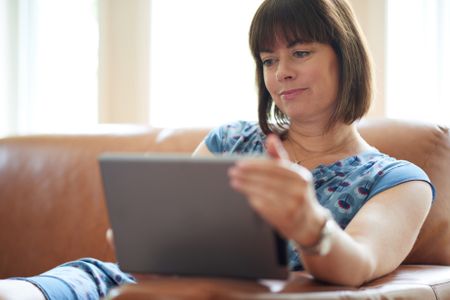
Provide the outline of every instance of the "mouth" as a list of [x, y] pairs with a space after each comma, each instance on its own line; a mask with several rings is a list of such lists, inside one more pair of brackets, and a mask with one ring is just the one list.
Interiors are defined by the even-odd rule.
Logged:
[[289, 100], [293, 99], [299, 95], [303, 93], [308, 89], [306, 88], [300, 88], [296, 89], [284, 90], [279, 93], [280, 97], [284, 100]]

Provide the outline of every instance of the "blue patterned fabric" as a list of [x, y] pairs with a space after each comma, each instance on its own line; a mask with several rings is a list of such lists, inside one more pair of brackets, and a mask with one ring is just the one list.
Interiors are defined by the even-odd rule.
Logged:
[[123, 273], [115, 263], [104, 262], [91, 258], [85, 258], [75, 261], [66, 263], [37, 276], [26, 278], [14, 278], [32, 283], [40, 289], [48, 300], [97, 300], [105, 296], [111, 288], [128, 283], [135, 283], [134, 279], [131, 275]]
[[[418, 167], [408, 162], [394, 159], [374, 149], [355, 156], [349, 157], [329, 165], [321, 165], [312, 171], [317, 197], [321, 205], [329, 209], [340, 226], [344, 229], [361, 207], [372, 197], [378, 193], [403, 182], [414, 180], [423, 180], [431, 184], [426, 174]], [[119, 285], [135, 282], [134, 278], [128, 274], [123, 273], [116, 264], [100, 261], [90, 258], [85, 258], [77, 261], [69, 262], [53, 269], [38, 276], [26, 278], [15, 278], [30, 282], [36, 285], [49, 300], [88, 300], [99, 299], [107, 294], [110, 289]], [[265, 141], [266, 137], [256, 123], [242, 122], [237, 122], [214, 129], [206, 138], [205, 142], [209, 150], [216, 154], [265, 154]], [[291, 270], [298, 270], [302, 268], [298, 254], [291, 245], [289, 249], [290, 266]]]
[[[322, 206], [330, 210], [334, 218], [341, 228], [345, 228], [364, 204], [371, 198], [381, 192], [404, 182], [416, 180], [424, 181], [430, 184], [434, 194], [434, 188], [425, 172], [415, 165], [409, 162], [395, 159], [373, 148], [360, 154], [342, 159], [330, 165], [320, 165], [312, 171], [317, 199]], [[265, 141], [266, 137], [257, 124], [243, 121], [239, 121], [215, 129], [205, 138], [205, 144], [213, 154], [265, 154]], [[292, 270], [303, 269], [298, 254], [290, 244], [289, 250], [290, 266]]]

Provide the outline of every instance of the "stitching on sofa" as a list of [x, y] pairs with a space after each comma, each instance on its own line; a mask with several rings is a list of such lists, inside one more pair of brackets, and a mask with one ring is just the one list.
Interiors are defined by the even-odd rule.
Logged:
[[424, 166], [428, 166], [431, 158], [431, 153], [434, 153], [438, 147], [438, 145], [440, 141], [442, 138], [443, 133], [440, 126], [435, 126], [437, 127], [433, 128], [438, 130], [433, 130], [433, 136], [435, 137], [433, 143], [433, 150], [427, 153], [426, 157], [424, 161]]
[[[437, 293], [435, 289], [436, 288], [443, 286], [450, 286], [450, 280], [446, 281], [448, 282], [437, 283], [439, 284], [433, 284], [429, 286], [431, 287], [434, 294], [435, 294], [435, 298], [439, 300], [441, 298], [439, 298]], [[443, 300], [445, 300], [444, 298]], [[450, 287], [449, 288], [450, 290]]]

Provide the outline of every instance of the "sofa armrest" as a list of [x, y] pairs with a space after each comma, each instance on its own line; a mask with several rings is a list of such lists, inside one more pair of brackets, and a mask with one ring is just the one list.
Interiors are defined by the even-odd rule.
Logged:
[[150, 280], [133, 285], [127, 285], [112, 290], [109, 295], [110, 300], [164, 300], [168, 299], [185, 300], [215, 300], [220, 299], [245, 300], [271, 299], [275, 300], [290, 299], [300, 300], [313, 299], [329, 300], [344, 299], [415, 299], [419, 300], [438, 299], [450, 299], [450, 266], [412, 265], [402, 265], [395, 271], [385, 276], [357, 288], [330, 285], [318, 282], [305, 272], [299, 272], [293, 273], [290, 279], [285, 282], [279, 281], [255, 282], [257, 281], [204, 278], [162, 278]]

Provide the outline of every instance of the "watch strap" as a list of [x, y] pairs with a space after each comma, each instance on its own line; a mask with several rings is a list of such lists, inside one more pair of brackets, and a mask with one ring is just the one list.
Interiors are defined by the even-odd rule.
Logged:
[[295, 248], [302, 253], [308, 255], [326, 256], [330, 252], [331, 248], [331, 237], [335, 229], [336, 224], [334, 220], [330, 211], [326, 209], [326, 220], [320, 231], [320, 235], [319, 239], [315, 245], [309, 246], [304, 246], [300, 245], [294, 241], [292, 241]]

